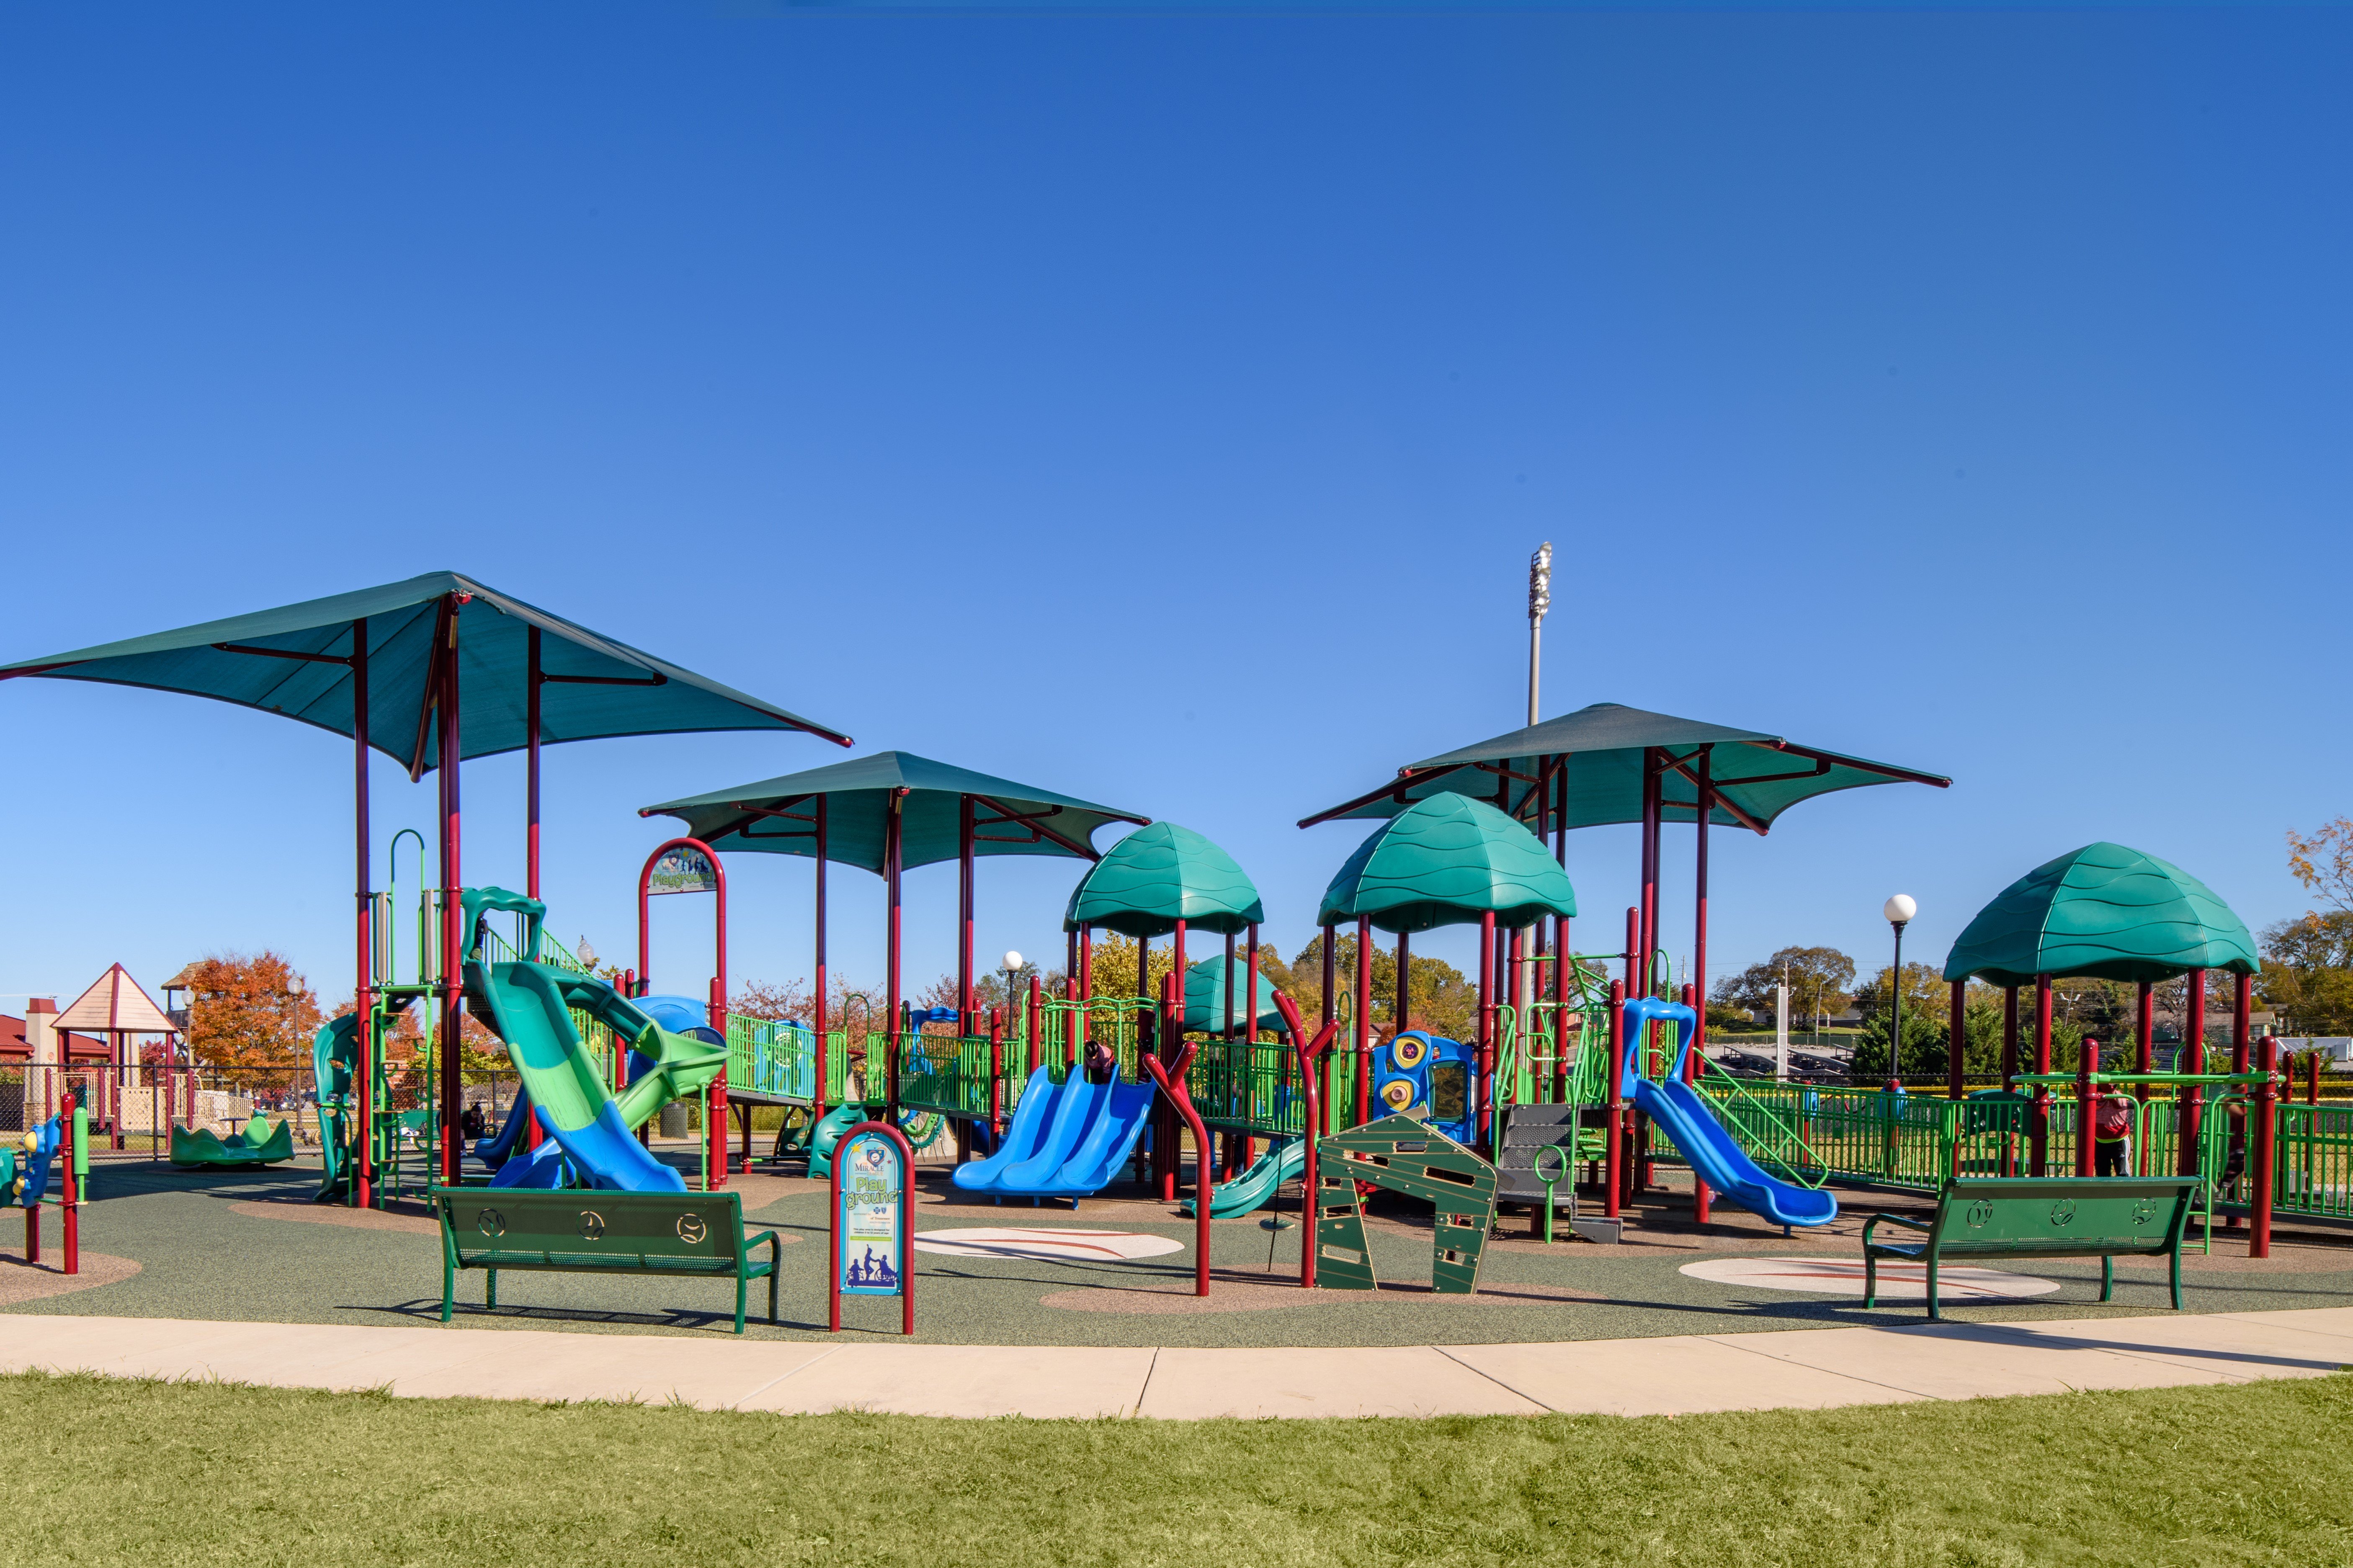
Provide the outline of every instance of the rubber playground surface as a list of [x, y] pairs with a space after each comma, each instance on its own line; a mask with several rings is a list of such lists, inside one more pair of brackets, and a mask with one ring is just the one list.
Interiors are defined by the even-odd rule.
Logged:
[[[1432, 1295], [1427, 1210], [1373, 1205], [1366, 1227], [1383, 1289], [1375, 1293], [1297, 1289], [1299, 1228], [1290, 1207], [1212, 1223], [1212, 1296], [1192, 1295], [1195, 1224], [1175, 1207], [1119, 1188], [1078, 1207], [976, 1201], [949, 1185], [944, 1164], [919, 1169], [916, 1340], [931, 1344], [1142, 1347], [1446, 1346], [1917, 1326], [1925, 1318], [1916, 1289], [1865, 1310], [1855, 1279], [1861, 1220], [1873, 1211], [1926, 1213], [1920, 1197], [1843, 1191], [1835, 1226], [1790, 1237], [1729, 1205], [1706, 1227], [1693, 1226], [1687, 1192], [1651, 1193], [1619, 1246], [1530, 1240], [1526, 1215], [1504, 1216], [1473, 1297]], [[193, 1173], [142, 1163], [98, 1163], [82, 1218], [83, 1275], [73, 1280], [21, 1265], [13, 1234], [0, 1255], [0, 1312], [385, 1327], [438, 1325], [440, 1270], [438, 1233], [421, 1209], [370, 1214], [311, 1203], [316, 1165]], [[732, 1338], [733, 1282], [516, 1273], [501, 1276], [499, 1310], [482, 1311], [482, 1276], [459, 1276], [456, 1328]], [[825, 1334], [826, 1199], [822, 1184], [756, 1172], [733, 1178], [748, 1217], [782, 1232], [781, 1327], [764, 1321], [765, 1289], [755, 1289], [746, 1339], [899, 1342], [895, 1301], [849, 1302], [841, 1337]], [[2274, 1258], [2250, 1261], [2240, 1236], [2217, 1229], [2212, 1254], [2185, 1257], [2185, 1287], [2190, 1313], [2271, 1312], [2353, 1305], [2353, 1235], [2287, 1229], [2275, 1237]], [[2097, 1260], [2038, 1265], [2031, 1275], [1951, 1271], [1947, 1318], [1960, 1324], [2168, 1316], [2162, 1262], [2119, 1261], [2116, 1303], [2097, 1303]], [[45, 1261], [56, 1263], [57, 1209], [45, 1208]]]

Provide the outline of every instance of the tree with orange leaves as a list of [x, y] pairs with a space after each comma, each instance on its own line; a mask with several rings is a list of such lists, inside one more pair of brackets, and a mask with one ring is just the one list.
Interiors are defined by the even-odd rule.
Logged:
[[309, 1066], [311, 1041], [322, 1019], [305, 980], [280, 955], [267, 949], [258, 954], [216, 953], [191, 967], [189, 1046], [192, 1059], [200, 1066], [239, 1068], [239, 1089], [282, 1089], [291, 1085], [298, 1071]]

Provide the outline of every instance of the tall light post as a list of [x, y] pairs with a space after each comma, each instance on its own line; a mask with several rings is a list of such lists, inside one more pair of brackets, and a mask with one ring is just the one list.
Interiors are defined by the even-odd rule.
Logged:
[[1541, 622], [1549, 608], [1552, 549], [1550, 542], [1546, 541], [1532, 556], [1530, 565], [1528, 609], [1531, 633], [1528, 685], [1527, 724], [1532, 727], [1539, 722], [1538, 693], [1539, 689]]
[[1892, 1011], [1891, 1017], [1891, 1050], [1888, 1079], [1891, 1088], [1900, 1088], [1900, 1055], [1902, 1034], [1901, 947], [1905, 928], [1916, 914], [1916, 901], [1910, 896], [1900, 893], [1888, 898], [1882, 911], [1894, 931], [1894, 964], [1891, 973]]

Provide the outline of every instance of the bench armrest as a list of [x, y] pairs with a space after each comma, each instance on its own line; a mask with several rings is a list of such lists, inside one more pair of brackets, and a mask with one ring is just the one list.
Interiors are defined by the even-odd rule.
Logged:
[[1926, 1233], [1934, 1231], [1933, 1224], [1890, 1214], [1879, 1213], [1866, 1218], [1862, 1230], [1862, 1242], [1866, 1248], [1872, 1245], [1873, 1228], [1882, 1222], [1891, 1223], [1910, 1230]]

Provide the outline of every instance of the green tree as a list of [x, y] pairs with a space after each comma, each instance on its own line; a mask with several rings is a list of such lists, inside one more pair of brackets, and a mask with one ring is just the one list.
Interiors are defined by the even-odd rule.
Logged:
[[[1425, 1028], [1440, 1037], [1461, 1040], [1475, 1039], [1477, 1029], [1477, 989], [1472, 979], [1446, 962], [1417, 953], [1412, 956], [1407, 1028]], [[1303, 1021], [1321, 1016], [1323, 940], [1320, 932], [1282, 966], [1282, 975], [1274, 982], [1299, 1005]], [[1397, 972], [1394, 939], [1375, 938], [1370, 953], [1371, 1022], [1376, 1037], [1386, 1039], [1399, 1028], [1394, 1017]], [[1335, 943], [1335, 976], [1340, 994], [1338, 1016], [1348, 1017], [1349, 995], [1354, 984], [1357, 943], [1353, 931], [1339, 935]]]
[[1775, 987], [1786, 981], [1789, 988], [1792, 1019], [1811, 1018], [1818, 1031], [1823, 1019], [1843, 1011], [1851, 999], [1848, 991], [1857, 972], [1854, 960], [1835, 948], [1789, 946], [1735, 974], [1721, 978], [1715, 986], [1712, 1000], [1770, 1016], [1775, 1006]]
[[2256, 985], [2263, 1001], [2278, 1014], [2287, 1034], [2297, 1036], [2339, 1036], [2353, 1034], [2353, 911], [2338, 910], [2324, 914], [2314, 912], [2265, 928], [2261, 936], [2263, 967]]

